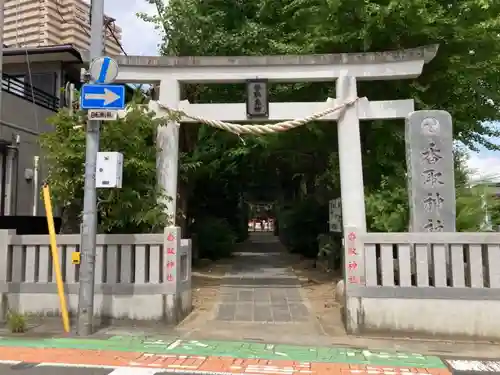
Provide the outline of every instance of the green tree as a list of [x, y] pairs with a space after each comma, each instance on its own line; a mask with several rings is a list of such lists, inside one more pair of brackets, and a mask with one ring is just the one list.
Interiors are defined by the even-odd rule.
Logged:
[[[469, 172], [467, 166], [467, 153], [462, 147], [456, 147], [454, 152], [455, 160], [456, 210], [456, 230], [462, 232], [479, 231], [483, 229], [486, 213], [483, 205], [488, 205], [493, 216], [500, 207], [498, 200], [494, 198], [493, 188], [489, 187], [490, 181], [479, 181], [472, 186], [469, 180]], [[385, 177], [380, 187], [371, 191], [367, 197], [368, 228], [373, 231], [382, 232], [404, 232], [408, 230], [409, 218], [408, 192], [405, 186], [400, 185], [398, 181]]]
[[[165, 31], [165, 42], [161, 50], [168, 55], [244, 55], [381, 51], [415, 47], [421, 45], [439, 43], [440, 47], [437, 57], [425, 68], [421, 78], [410, 80], [360, 83], [359, 92], [371, 100], [384, 99], [414, 98], [418, 108], [442, 108], [450, 111], [454, 119], [455, 137], [470, 147], [482, 144], [490, 148], [498, 148], [487, 137], [500, 134], [488, 121], [497, 119], [500, 96], [497, 89], [500, 75], [500, 46], [499, 25], [500, 3], [493, 0], [467, 0], [444, 3], [434, 0], [367, 0], [340, 1], [296, 0], [203, 1], [199, 0], [172, 0], [167, 3], [156, 0], [146, 0], [157, 7], [157, 14], [153, 16], [140, 15]], [[397, 122], [382, 122], [363, 128], [363, 142], [365, 150], [365, 172], [367, 185], [379, 185], [383, 175], [401, 175], [404, 160], [403, 127]], [[298, 84], [274, 88], [272, 95], [275, 99], [300, 100], [324, 100], [333, 87], [329, 85]], [[233, 97], [236, 89], [220, 88], [216, 90], [196, 87], [198, 98], [223, 101], [225, 97]]]
[[[149, 233], [161, 230], [169, 221], [164, 212], [164, 207], [157, 199], [162, 198], [162, 192], [158, 190], [156, 179], [156, 157], [155, 136], [158, 123], [153, 118], [153, 114], [146, 112], [142, 106], [134, 104], [129, 107], [126, 116], [116, 121], [102, 123], [100, 137], [100, 151], [119, 151], [124, 155], [123, 178], [123, 187], [119, 189], [98, 189], [99, 233]], [[50, 186], [54, 206], [62, 208], [63, 226], [62, 231], [66, 233], [79, 233], [80, 217], [83, 206], [83, 193], [85, 154], [85, 125], [86, 117], [84, 112], [75, 112], [72, 116], [66, 109], [62, 109], [49, 120], [54, 127], [53, 132], [43, 134], [40, 139], [48, 174], [48, 182]]]
[[[500, 134], [489, 122], [498, 119], [500, 63], [500, 2], [493, 0], [468, 0], [441, 2], [437, 0], [246, 0], [169, 0], [144, 0], [156, 6], [156, 15], [139, 15], [165, 32], [161, 54], [182, 56], [195, 55], [260, 55], [388, 51], [438, 43], [440, 47], [436, 58], [425, 67], [419, 78], [396, 81], [359, 82], [359, 95], [378, 100], [415, 98], [417, 109], [446, 109], [454, 116], [454, 137], [472, 149], [481, 144], [491, 149], [499, 149], [489, 138]], [[335, 124], [315, 123], [286, 133], [256, 138], [246, 136], [244, 144], [229, 137], [222, 139], [220, 132], [215, 132], [202, 146], [198, 143], [200, 127], [181, 127], [181, 138], [192, 140], [183, 144], [183, 153], [194, 162], [204, 160], [193, 175], [206, 176], [209, 168], [211, 177], [219, 176], [225, 181], [239, 181], [234, 184], [191, 178], [191, 191], [200, 183], [219, 185], [210, 195], [215, 201], [233, 204], [223, 197], [234, 196], [234, 189], [250, 192], [254, 196], [260, 196], [264, 192], [275, 191], [274, 197], [287, 207], [312, 198], [326, 209], [326, 201], [339, 195], [337, 143]], [[402, 230], [407, 227], [404, 128], [401, 121], [377, 121], [361, 127], [363, 162], [368, 221], [374, 230]], [[273, 84], [269, 98], [274, 101], [323, 101], [328, 96], [334, 96], [333, 83]], [[187, 85], [184, 91], [189, 102], [229, 102], [238, 97], [245, 98], [243, 85]], [[184, 199], [192, 200], [187, 194]]]
[[[244, 2], [233, 0], [172, 0], [168, 2], [147, 0], [157, 6], [158, 14], [153, 17], [141, 16], [165, 31], [165, 42], [161, 50], [168, 55], [243, 55], [382, 51], [415, 47], [421, 45], [440, 43], [440, 49], [437, 58], [424, 68], [424, 74], [416, 80], [369, 83], [360, 87], [361, 94], [372, 100], [406, 98], [414, 98], [420, 108], [441, 108], [449, 110], [454, 117], [456, 137], [472, 147], [477, 141], [491, 148], [496, 146], [483, 136], [498, 135], [498, 131], [484, 122], [498, 118], [500, 58], [500, 2], [493, 0], [463, 0], [444, 3], [436, 0], [354, 0], [350, 1], [286, 0], [249, 0]], [[325, 100], [324, 90], [312, 90], [310, 85], [301, 85], [303, 89], [287, 90], [294, 98], [304, 93], [311, 100], [318, 98]]]

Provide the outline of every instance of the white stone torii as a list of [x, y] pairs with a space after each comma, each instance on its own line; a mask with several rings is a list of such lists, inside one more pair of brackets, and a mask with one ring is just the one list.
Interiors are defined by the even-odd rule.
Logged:
[[[417, 78], [421, 73], [424, 65], [436, 56], [438, 45], [432, 45], [409, 50], [375, 53], [357, 53], [293, 56], [225, 57], [169, 57], [121, 56], [117, 58], [120, 68], [117, 81], [125, 83], [147, 83], [160, 84], [159, 103], [205, 119], [232, 122], [248, 121], [246, 114], [246, 103], [218, 104], [191, 104], [186, 101], [181, 102], [180, 83], [215, 83], [242, 82], [253, 79], [265, 79], [271, 82], [333, 81], [337, 78], [335, 102], [270, 103], [268, 120], [252, 119], [253, 122], [264, 121], [277, 121], [303, 118], [357, 97], [356, 80], [388, 80]], [[324, 117], [323, 121], [338, 120], [338, 143], [341, 185], [343, 226], [358, 228], [361, 232], [366, 231], [364, 192], [359, 120], [388, 119], [404, 118], [414, 110], [414, 101], [410, 100], [376, 101], [359, 100], [339, 117], [338, 112]], [[168, 215], [175, 215], [177, 202], [179, 123], [169, 122], [160, 128], [157, 141], [161, 150], [157, 160], [159, 184], [172, 199], [167, 203]], [[168, 112], [153, 101], [150, 106], [160, 117]], [[186, 117], [180, 122], [193, 122]]]

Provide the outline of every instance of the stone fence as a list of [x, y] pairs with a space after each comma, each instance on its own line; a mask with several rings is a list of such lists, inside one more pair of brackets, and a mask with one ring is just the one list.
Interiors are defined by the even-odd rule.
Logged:
[[348, 331], [352, 333], [369, 332], [399, 333], [407, 335], [444, 336], [495, 339], [500, 338], [500, 247], [500, 233], [361, 233], [350, 227], [345, 242], [345, 283], [346, 287], [345, 314]]
[[[117, 319], [125, 318], [139, 320], [162, 320], [168, 323], [176, 323], [185, 317], [191, 310], [191, 239], [181, 239], [179, 227], [165, 228], [164, 234], [98, 235], [95, 264], [95, 291], [94, 308], [96, 316]], [[9, 309], [23, 313], [41, 315], [56, 315], [60, 313], [60, 306], [53, 267], [48, 235], [16, 235], [13, 231], [0, 230], [0, 288], [2, 311], [4, 315]], [[79, 252], [81, 239], [80, 235], [57, 235], [57, 242], [63, 280], [70, 314], [76, 313], [78, 304], [79, 280], [79, 264], [74, 264], [74, 253]]]

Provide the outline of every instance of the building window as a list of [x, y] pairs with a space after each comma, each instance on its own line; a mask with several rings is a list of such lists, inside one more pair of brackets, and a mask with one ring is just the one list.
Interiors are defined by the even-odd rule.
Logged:
[[[46, 93], [52, 96], [56, 96], [56, 73], [33, 73], [31, 76], [31, 83], [33, 87]], [[24, 74], [20, 75], [12, 75], [12, 77], [26, 85], [22, 89], [20, 85], [13, 85], [12, 89], [17, 95], [31, 97], [32, 95], [29, 76], [28, 74]]]
[[56, 96], [56, 73], [33, 73], [32, 76], [32, 83], [33, 87], [41, 90], [51, 95]]

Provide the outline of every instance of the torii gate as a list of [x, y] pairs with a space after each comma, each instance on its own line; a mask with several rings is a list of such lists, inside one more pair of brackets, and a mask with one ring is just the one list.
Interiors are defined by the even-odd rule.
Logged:
[[[216, 83], [243, 82], [254, 79], [263, 79], [276, 82], [333, 81], [337, 79], [336, 88], [337, 98], [326, 102], [270, 103], [268, 121], [277, 121], [304, 118], [336, 106], [340, 107], [357, 99], [356, 80], [388, 80], [417, 78], [421, 73], [424, 65], [436, 56], [438, 45], [432, 45], [413, 49], [388, 52], [290, 56], [229, 57], [169, 57], [121, 56], [116, 59], [121, 67], [116, 81], [126, 83], [151, 83], [160, 85], [159, 101], [150, 103], [150, 108], [155, 110], [159, 116], [167, 115], [167, 111], [161, 105], [180, 110], [191, 116], [205, 119], [230, 122], [247, 121], [246, 103], [222, 104], [191, 104], [180, 100], [180, 83]], [[378, 101], [358, 100], [340, 113], [330, 113], [318, 119], [325, 121], [338, 120], [338, 144], [341, 185], [341, 195], [343, 222], [344, 227], [354, 227], [364, 232], [366, 228], [362, 158], [359, 125], [359, 120], [390, 119], [404, 118], [415, 109], [413, 99], [406, 100]], [[160, 149], [157, 160], [159, 183], [173, 200], [167, 202], [168, 215], [175, 215], [177, 203], [179, 124], [171, 121], [160, 127], [157, 139]], [[184, 117], [181, 122], [199, 121]]]

